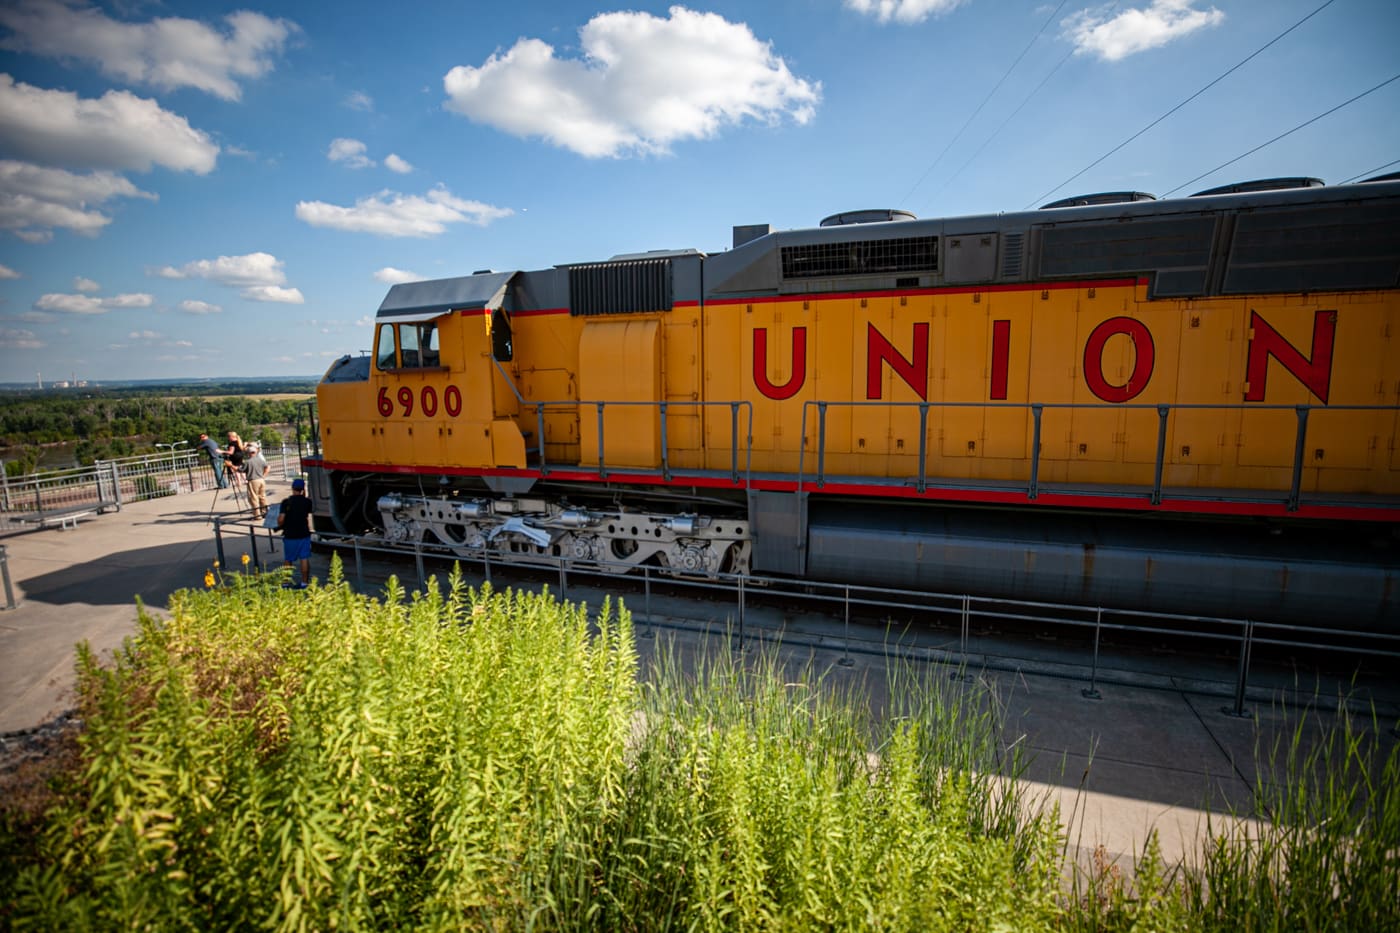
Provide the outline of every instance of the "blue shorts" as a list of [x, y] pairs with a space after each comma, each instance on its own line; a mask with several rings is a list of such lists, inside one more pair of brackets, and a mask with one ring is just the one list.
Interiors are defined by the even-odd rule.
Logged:
[[311, 553], [311, 538], [284, 538], [284, 560], [289, 563], [296, 561], [309, 560]]

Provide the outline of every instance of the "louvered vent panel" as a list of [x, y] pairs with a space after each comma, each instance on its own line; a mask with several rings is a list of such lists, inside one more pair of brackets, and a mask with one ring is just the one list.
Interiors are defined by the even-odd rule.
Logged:
[[896, 239], [832, 242], [783, 247], [781, 252], [783, 278], [808, 278], [860, 274], [936, 272], [938, 267], [938, 237], [913, 237]]
[[1004, 235], [1002, 242], [1003, 250], [1000, 276], [1004, 278], [1019, 278], [1022, 273], [1022, 269], [1024, 250], [1024, 233], [1009, 233]]
[[576, 316], [589, 316], [672, 310], [673, 299], [671, 260], [667, 259], [629, 261], [578, 266], [569, 268], [570, 314]]

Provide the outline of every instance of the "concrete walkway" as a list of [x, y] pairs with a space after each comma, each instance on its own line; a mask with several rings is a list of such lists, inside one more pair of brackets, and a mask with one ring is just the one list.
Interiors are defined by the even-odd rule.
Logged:
[[[176, 589], [203, 587], [203, 576], [215, 559], [214, 517], [236, 520], [241, 504], [227, 491], [207, 491], [129, 503], [120, 510], [83, 518], [72, 528], [49, 528], [3, 537], [17, 608], [0, 611], [0, 733], [32, 729], [71, 707], [76, 643], [86, 640], [94, 652], [110, 653], [135, 631], [137, 598], [154, 612], [161, 612]], [[289, 483], [269, 483], [269, 499], [275, 503], [289, 494]], [[230, 552], [235, 556], [247, 548], [246, 531], [229, 530], [242, 549]], [[280, 546], [270, 559], [280, 566]]]
[[[1011, 645], [986, 636], [971, 643], [960, 689], [980, 690], [979, 701], [992, 704], [1003, 747], [1025, 753], [1033, 792], [1060, 805], [1072, 848], [1085, 863], [1100, 846], [1102, 857], [1129, 865], [1154, 828], [1169, 861], [1199, 850], [1209, 812], [1251, 813], [1256, 783], [1277, 780], [1266, 756], [1276, 739], [1301, 729], [1305, 742], [1315, 742], [1332, 720], [1331, 710], [1307, 713], [1284, 699], [1316, 696], [1324, 706], [1346, 692], [1379, 717], [1371, 731], [1384, 750], [1395, 745], [1400, 689], [1391, 671], [1363, 681], [1328, 679], [1281, 668], [1252, 674], [1247, 718], [1230, 716], [1233, 669], [1228, 660], [1107, 650], [1100, 659], [1097, 700], [1085, 697], [1087, 659], [1082, 646], [1043, 640]], [[136, 598], [159, 613], [177, 588], [199, 588], [216, 555], [212, 514], [236, 518], [237, 501], [209, 491], [129, 504], [119, 512], [83, 519], [75, 529], [48, 529], [4, 538], [18, 607], [0, 611], [0, 735], [36, 728], [72, 706], [74, 645], [85, 639], [99, 654], [113, 651], [135, 630]], [[839, 622], [775, 609], [750, 608], [746, 615], [752, 642], [780, 643], [790, 664], [810, 663], [832, 681], [859, 683], [877, 705], [886, 699], [888, 663], [882, 650], [847, 651]], [[728, 649], [733, 606], [670, 596], [651, 599], [652, 636], [637, 639], [644, 666], [668, 642], [681, 654]], [[948, 649], [956, 640], [945, 633], [901, 632], [899, 647], [918, 665], [949, 681]], [[235, 524], [224, 529], [225, 557], [232, 567], [253, 546], [267, 567], [280, 567], [280, 541]], [[364, 589], [376, 590], [391, 571], [415, 587], [413, 560], [366, 561]], [[570, 582], [568, 598], [597, 606], [607, 591]], [[274, 504], [289, 494], [289, 487], [280, 481], [268, 493]], [[626, 599], [642, 630], [641, 598], [630, 594]], [[327, 556], [313, 555], [313, 575], [325, 578]]]

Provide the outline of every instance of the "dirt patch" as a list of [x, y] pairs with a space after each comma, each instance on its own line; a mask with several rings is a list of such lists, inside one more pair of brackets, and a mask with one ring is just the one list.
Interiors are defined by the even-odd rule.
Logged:
[[37, 826], [46, 810], [57, 800], [55, 785], [59, 779], [74, 773], [81, 763], [78, 739], [84, 725], [75, 710], [70, 710], [34, 729], [0, 735], [0, 819], [17, 826]]

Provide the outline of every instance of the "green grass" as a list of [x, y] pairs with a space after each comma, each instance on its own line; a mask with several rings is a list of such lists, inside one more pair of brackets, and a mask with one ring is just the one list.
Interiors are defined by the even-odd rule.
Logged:
[[1269, 799], [1277, 823], [1250, 836], [1223, 821], [1196, 865], [1163, 866], [1150, 843], [1131, 881], [1106, 870], [1065, 884], [1059, 819], [1024, 794], [1019, 757], [1001, 748], [994, 694], [904, 665], [892, 675], [888, 708], [873, 713], [865, 691], [828, 682], [816, 669], [724, 650], [687, 658], [661, 647], [643, 678], [627, 610], [606, 604], [593, 612], [540, 595], [466, 588], [459, 577], [408, 597], [393, 580], [381, 600], [358, 596], [341, 580], [338, 562], [327, 585], [285, 592], [274, 578], [227, 576], [225, 587], [177, 594], [165, 623], [142, 613], [138, 632], [111, 666], [80, 655], [81, 766], [57, 779], [48, 813], [25, 821], [8, 810], [0, 830], [0, 925], [16, 929], [910, 930], [1384, 929], [1396, 923], [1398, 799], [1395, 755], [1378, 759], [1368, 731], [1343, 724], [1333, 747], [1309, 753], [1301, 739], [1279, 748], [1284, 771], [1309, 774], [1308, 788]]

